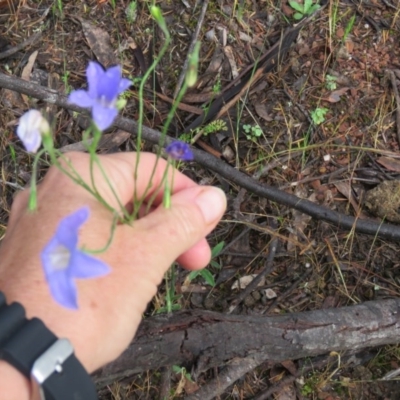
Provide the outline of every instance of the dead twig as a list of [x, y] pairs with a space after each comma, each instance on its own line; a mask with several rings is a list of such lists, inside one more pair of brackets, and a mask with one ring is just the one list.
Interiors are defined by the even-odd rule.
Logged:
[[[256, 276], [246, 288], [242, 290], [239, 294], [231, 303], [229, 307], [228, 314], [232, 313], [237, 307], [251, 292], [255, 290], [262, 279], [273, 272], [274, 268], [273, 262], [275, 257], [278, 245], [278, 236], [272, 236], [272, 239], [269, 245], [269, 250], [268, 257], [265, 263], [264, 269]], [[270, 223], [271, 229], [277, 229], [276, 221], [273, 218]]]
[[387, 74], [390, 80], [392, 86], [396, 101], [397, 108], [396, 109], [396, 120], [397, 136], [399, 144], [400, 146], [400, 98], [399, 91], [397, 86], [396, 77], [393, 71], [389, 70], [386, 70], [386, 74]]
[[294, 291], [300, 283], [306, 279], [311, 274], [312, 270], [310, 268], [301, 278], [297, 280], [283, 293], [276, 298], [275, 299], [270, 306], [262, 311], [262, 314], [268, 314], [277, 304]]
[[266, 355], [262, 353], [257, 353], [244, 358], [235, 358], [229, 361], [228, 365], [220, 372], [218, 376], [210, 381], [208, 381], [206, 385], [202, 386], [199, 390], [192, 394], [184, 397], [184, 400], [211, 400], [222, 394], [227, 388], [233, 384], [247, 373], [253, 370], [265, 361]]
[[18, 52], [24, 48], [29, 46], [33, 44], [38, 41], [42, 34], [42, 32], [37, 32], [24, 41], [17, 45], [5, 51], [0, 53], [0, 60], [8, 57]]
[[163, 400], [168, 399], [170, 395], [171, 383], [172, 366], [166, 366], [161, 368], [161, 380], [160, 384], [159, 397], [158, 395], [159, 400]]
[[383, 3], [390, 8], [392, 8], [397, 11], [397, 7], [392, 4], [387, 0], [382, 0]]

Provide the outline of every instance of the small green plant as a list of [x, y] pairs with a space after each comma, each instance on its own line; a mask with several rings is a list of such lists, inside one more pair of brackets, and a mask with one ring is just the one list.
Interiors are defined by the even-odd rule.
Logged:
[[[186, 384], [189, 382], [193, 383], [191, 376], [184, 367], [176, 366], [178, 365], [173, 365], [172, 367], [172, 371], [179, 376], [179, 381], [175, 390], [171, 388], [170, 393], [169, 399], [174, 399], [178, 396], [182, 394], [186, 387]], [[164, 400], [168, 399], [165, 396]]]
[[[11, 158], [14, 164], [15, 166], [16, 164], [16, 159], [17, 161], [16, 152], [14, 146], [11, 144], [8, 145]], [[5, 131], [5, 136], [7, 133], [7, 131]]]
[[250, 140], [256, 141], [257, 138], [261, 136], [263, 132], [260, 126], [259, 125], [255, 125], [245, 124], [243, 126], [244, 133], [245, 131], [246, 137], [249, 141]]
[[328, 74], [325, 77], [325, 86], [328, 90], [332, 91], [336, 89], [337, 87], [336, 81], [337, 79], [336, 77]]
[[[64, 83], [65, 91], [68, 95], [72, 90], [72, 88], [70, 84], [69, 83], [70, 72], [65, 70], [62, 76], [61, 77], [62, 82]], [[65, 65], [64, 66], [65, 68]]]
[[311, 117], [315, 125], [319, 125], [323, 123], [325, 120], [325, 116], [329, 109], [321, 107], [317, 107], [314, 111], [311, 112]]
[[110, 0], [111, 5], [113, 10], [115, 11], [116, 7], [116, 0]]
[[223, 120], [214, 120], [216, 121], [212, 121], [204, 127], [200, 127], [188, 133], [184, 134], [182, 134], [179, 138], [179, 139], [188, 143], [195, 143], [199, 137], [203, 135], [207, 135], [211, 133], [214, 133], [222, 131], [226, 131], [228, 130], [226, 122]]
[[126, 8], [125, 11], [126, 16], [128, 23], [132, 24], [133, 23], [134, 23], [137, 17], [137, 2], [135, 1], [131, 1]]
[[320, 8], [320, 5], [316, 3], [314, 5], [313, 0], [304, 0], [304, 1], [303, 5], [294, 0], [289, 0], [289, 5], [296, 11], [297, 11], [293, 16], [294, 19], [299, 20], [303, 18], [305, 16], [307, 16], [311, 14]]
[[203, 129], [203, 135], [207, 135], [211, 133], [215, 133], [221, 131], [227, 131], [227, 125], [225, 121], [223, 120], [215, 120], [206, 125]]
[[52, 12], [53, 14], [59, 16], [62, 20], [63, 16], [63, 4], [62, 0], [56, 0], [54, 4], [53, 2], [52, 8]]
[[182, 295], [177, 295], [175, 291], [176, 277], [175, 270], [177, 265], [174, 263], [164, 276], [166, 293], [165, 298], [165, 306], [159, 308], [156, 312], [161, 313], [167, 312], [169, 315], [173, 311], [179, 310], [182, 307], [179, 301], [182, 297]]
[[356, 15], [354, 14], [350, 19], [347, 25], [346, 26], [343, 37], [343, 42], [345, 42], [353, 27], [356, 19]]
[[318, 376], [314, 375], [306, 381], [304, 385], [301, 389], [301, 394], [304, 396], [308, 396], [316, 392], [318, 392]]
[[215, 83], [212, 88], [212, 92], [217, 95], [220, 94], [222, 86], [221, 83], [220, 74], [218, 74], [217, 79]]
[[[214, 287], [215, 285], [215, 280], [213, 274], [207, 269], [205, 268], [201, 270], [192, 271], [189, 275], [187, 280], [191, 281], [197, 277], [197, 276], [201, 276], [209, 285]], [[210, 263], [211, 266], [217, 269], [221, 269], [221, 266], [215, 259], [221, 252], [225, 244], [224, 240], [211, 249], [211, 257], [212, 259]]]
[[191, 374], [187, 372], [185, 368], [184, 367], [180, 367], [176, 365], [174, 365], [172, 366], [172, 370], [175, 374], [179, 374], [187, 380], [193, 382], [192, 377], [191, 379]]

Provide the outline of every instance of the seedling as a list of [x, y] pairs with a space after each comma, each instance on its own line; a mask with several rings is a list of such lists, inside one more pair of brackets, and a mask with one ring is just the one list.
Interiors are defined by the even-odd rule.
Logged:
[[304, 1], [303, 5], [294, 0], [289, 0], [289, 5], [296, 11], [297, 11], [293, 16], [294, 19], [299, 20], [306, 16], [310, 15], [320, 8], [320, 5], [316, 3], [314, 5], [313, 0], [304, 0]]
[[171, 267], [166, 273], [164, 277], [165, 281], [165, 286], [166, 292], [165, 299], [166, 305], [160, 308], [155, 312], [160, 313], [167, 312], [169, 314], [173, 311], [179, 310], [181, 307], [180, 300], [182, 297], [182, 295], [176, 294], [175, 289], [176, 281], [176, 277], [175, 270], [176, 266], [174, 262]]
[[72, 88], [69, 83], [70, 72], [65, 70], [63, 75], [61, 77], [62, 82], [64, 83], [65, 91], [68, 95], [72, 90]]
[[337, 79], [336, 77], [328, 74], [328, 75], [325, 76], [325, 87], [330, 91], [332, 91], [336, 89], [337, 87], [336, 81]]
[[350, 19], [347, 25], [346, 26], [343, 37], [343, 42], [345, 42], [354, 25], [356, 19], [356, 15], [353, 15]]
[[218, 74], [217, 79], [215, 83], [212, 88], [212, 92], [217, 95], [220, 94], [222, 86], [221, 83], [220, 74]]
[[61, 19], [63, 18], [63, 4], [62, 0], [56, 0], [56, 1], [53, 5], [52, 10], [55, 15], [58, 13]]
[[176, 365], [172, 366], [172, 371], [179, 376], [180, 375], [178, 384], [176, 388], [176, 389], [171, 392], [171, 397], [168, 398], [175, 398], [181, 394], [186, 387], [187, 382], [191, 382], [193, 383], [191, 376], [184, 367], [180, 367]]
[[325, 115], [329, 110], [330, 109], [317, 107], [314, 111], [311, 112], [311, 117], [315, 125], [319, 125], [323, 123], [325, 120]]
[[195, 143], [201, 136], [222, 131], [226, 131], [228, 130], [226, 122], [223, 120], [215, 120], [206, 125], [205, 127], [197, 128], [189, 133], [189, 140], [187, 140], [188, 138], [188, 134], [184, 134], [180, 136], [179, 140], [181, 140], [190, 143]]
[[[215, 280], [213, 275], [210, 271], [205, 268], [204, 269], [191, 272], [188, 277], [188, 280], [191, 281], [197, 277], [198, 276], [200, 276], [205, 280], [207, 284], [214, 287], [215, 285]], [[221, 266], [215, 259], [221, 252], [225, 244], [224, 240], [211, 249], [211, 257], [212, 259], [210, 263], [211, 266], [217, 269], [221, 269]]]
[[187, 372], [185, 367], [180, 367], [176, 365], [173, 365], [172, 367], [172, 371], [177, 374], [181, 374], [181, 376], [190, 381], [193, 382], [192, 377], [191, 379], [191, 374]]
[[243, 129], [246, 135], [246, 138], [249, 140], [256, 141], [257, 138], [261, 136], [263, 132], [260, 126], [258, 125], [243, 124]]
[[131, 1], [126, 8], [125, 11], [126, 16], [128, 23], [133, 24], [131, 23], [135, 22], [137, 15], [137, 2], [135, 1]]

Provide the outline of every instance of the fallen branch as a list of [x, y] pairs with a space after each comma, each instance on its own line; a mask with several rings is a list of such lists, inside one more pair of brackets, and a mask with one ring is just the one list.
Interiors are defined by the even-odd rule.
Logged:
[[[377, 222], [370, 220], [360, 220], [351, 216], [345, 215], [296, 196], [258, 182], [219, 159], [198, 149], [192, 149], [197, 163], [219, 174], [226, 179], [233, 182], [251, 192], [259, 196], [289, 207], [309, 215], [316, 219], [328, 222], [342, 229], [389, 239], [394, 241], [400, 239], [400, 227], [395, 225]], [[88, 111], [67, 102], [67, 98], [56, 91], [42, 86], [0, 73], [0, 87], [16, 91], [69, 110], [86, 113]], [[117, 117], [113, 125], [132, 134], [137, 135], [138, 127], [136, 121], [122, 117]], [[155, 143], [159, 143], [161, 136], [160, 132], [144, 126], [142, 135], [143, 139]], [[170, 143], [173, 139], [167, 136], [165, 143]]]
[[324, 354], [331, 351], [355, 350], [375, 346], [398, 343], [400, 335], [400, 299], [368, 302], [358, 305], [333, 309], [328, 309], [268, 317], [252, 316], [228, 315], [198, 310], [194, 311], [189, 310], [176, 313], [169, 318], [165, 316], [152, 317], [144, 320], [140, 326], [135, 338], [128, 349], [115, 361], [93, 374], [97, 383], [101, 387], [121, 377], [169, 365], [182, 365], [189, 368], [195, 364], [210, 368], [221, 365], [234, 358], [243, 358], [258, 354], [265, 360], [275, 361], [292, 360]]

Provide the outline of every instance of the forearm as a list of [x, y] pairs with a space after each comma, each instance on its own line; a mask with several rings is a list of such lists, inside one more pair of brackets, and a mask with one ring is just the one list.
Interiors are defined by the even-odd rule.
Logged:
[[33, 400], [31, 392], [31, 385], [30, 381], [26, 378], [18, 371], [13, 367], [4, 361], [0, 361], [0, 400]]

